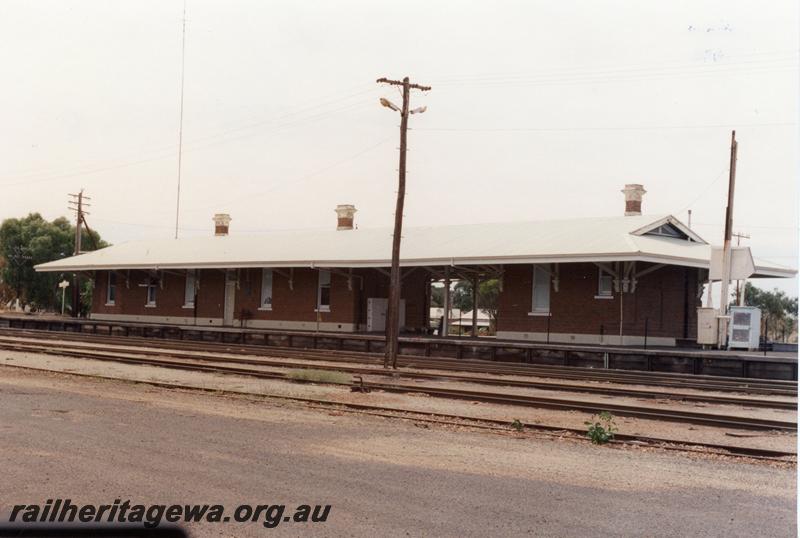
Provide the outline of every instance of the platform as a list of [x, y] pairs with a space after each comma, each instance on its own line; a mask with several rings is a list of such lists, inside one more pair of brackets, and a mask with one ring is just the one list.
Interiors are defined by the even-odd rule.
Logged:
[[[765, 353], [668, 348], [648, 349], [628, 347], [551, 344], [482, 338], [415, 336], [400, 336], [400, 353], [405, 356], [441, 357], [525, 363], [543, 365], [588, 367], [761, 379], [798, 380], [798, 357], [791, 353]], [[75, 332], [92, 334], [216, 342], [249, 345], [380, 353], [384, 352], [385, 340], [383, 335], [355, 333], [272, 330], [223, 327], [206, 327], [117, 322], [31, 315], [0, 315], [0, 328]]]

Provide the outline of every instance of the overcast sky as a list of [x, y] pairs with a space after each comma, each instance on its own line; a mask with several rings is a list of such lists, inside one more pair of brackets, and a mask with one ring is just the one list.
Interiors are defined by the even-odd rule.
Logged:
[[[397, 177], [398, 115], [377, 104], [381, 96], [400, 102], [397, 90], [375, 84], [377, 77], [403, 78], [434, 87], [429, 93], [413, 93], [412, 106], [428, 105], [427, 113], [411, 117], [406, 226], [623, 214], [623, 184], [645, 184], [644, 213], [672, 214], [685, 221], [691, 208], [693, 229], [712, 244], [722, 241], [731, 128], [740, 140], [734, 230], [749, 233], [754, 256], [796, 267], [798, 247], [798, 9], [796, 0], [760, 4], [750, 1], [683, 2], [511, 1], [297, 2], [187, 0], [183, 168], [180, 235], [211, 234], [213, 212], [231, 213], [231, 233], [335, 226], [335, 205], [355, 203], [360, 227], [391, 226]], [[3, 106], [0, 134], [0, 219], [39, 211], [48, 219], [67, 214], [67, 193], [85, 188], [92, 201], [88, 222], [111, 242], [173, 235], [175, 219], [183, 1], [3, 1], [0, 5], [0, 102]], [[769, 281], [792, 293], [798, 292], [794, 281]]]

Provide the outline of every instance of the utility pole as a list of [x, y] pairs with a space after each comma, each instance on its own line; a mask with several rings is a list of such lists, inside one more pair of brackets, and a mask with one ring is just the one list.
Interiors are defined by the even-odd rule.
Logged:
[[[744, 306], [744, 299], [745, 281], [741, 280], [737, 280], [736, 289], [736, 304], [740, 306]], [[731, 235], [736, 238], [736, 243], [737, 247], [740, 246], [741, 239], [750, 239], [750, 235], [745, 233], [739, 232], [735, 232]]]
[[399, 327], [400, 288], [401, 283], [399, 263], [403, 213], [405, 192], [407, 139], [408, 118], [410, 114], [424, 112], [427, 107], [422, 107], [409, 111], [411, 88], [427, 92], [432, 87], [409, 83], [409, 77], [405, 77], [402, 81], [388, 79], [384, 77], [375, 82], [397, 86], [402, 86], [403, 103], [401, 108], [382, 98], [381, 105], [401, 113], [400, 138], [399, 177], [395, 215], [393, 238], [386, 334], [387, 338], [384, 366], [386, 369], [391, 362], [393, 369], [397, 367]]
[[735, 181], [738, 144], [735, 137], [735, 131], [732, 131], [731, 137], [730, 160], [728, 195], [725, 219], [725, 226], [723, 250], [723, 262], [721, 286], [720, 311], [718, 339], [718, 348], [725, 348], [727, 335], [729, 307], [728, 306], [728, 291], [731, 272], [731, 265], [732, 255], [731, 246], [734, 200]]
[[[74, 247], [73, 255], [78, 255], [81, 253], [82, 241], [82, 226], [86, 223], [84, 207], [91, 206], [84, 201], [91, 199], [83, 195], [83, 189], [81, 189], [78, 194], [68, 194], [73, 199], [68, 202], [70, 211], [75, 211], [76, 215]], [[80, 309], [80, 279], [77, 273], [73, 275], [72, 306], [72, 317], [78, 317]], [[96, 249], [97, 246], [94, 242], [94, 238], [89, 233], [89, 235]]]

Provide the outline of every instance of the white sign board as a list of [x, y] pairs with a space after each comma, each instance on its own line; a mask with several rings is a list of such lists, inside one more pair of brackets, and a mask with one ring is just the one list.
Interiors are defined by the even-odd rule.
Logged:
[[[740, 280], [749, 278], [755, 271], [754, 262], [749, 247], [732, 247], [731, 252], [731, 280]], [[721, 280], [723, 271], [723, 247], [713, 247], [712, 250], [710, 264], [710, 280]]]
[[67, 288], [70, 285], [68, 280], [62, 280], [58, 285], [59, 287], [63, 289]]

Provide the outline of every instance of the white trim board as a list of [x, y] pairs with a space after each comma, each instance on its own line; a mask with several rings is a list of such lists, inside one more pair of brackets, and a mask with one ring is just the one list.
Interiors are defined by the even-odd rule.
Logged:
[[[245, 328], [256, 329], [279, 329], [303, 331], [315, 331], [318, 329], [325, 332], [356, 332], [355, 324], [351, 323], [320, 322], [318, 326], [316, 321], [294, 321], [272, 320], [261, 320], [251, 319], [245, 321]], [[233, 323], [238, 326], [238, 319]]]
[[211, 318], [170, 316], [148, 315], [138, 315], [105, 313], [90, 313], [88, 319], [99, 321], [110, 321], [129, 322], [172, 325], [178, 325], [204, 327], [206, 326], [217, 327], [221, 327], [223, 322], [222, 318]]
[[[550, 333], [549, 342], [553, 343], [605, 345], [623, 346], [632, 345], [644, 345], [644, 336], [625, 335], [621, 338], [617, 335], [611, 335], [568, 333]], [[500, 339], [528, 341], [543, 343], [547, 341], [547, 333], [537, 332], [505, 331], [497, 331], [496, 338]], [[675, 338], [648, 336], [647, 341], [648, 345], [673, 347], [677, 344]]]
[[[159, 325], [171, 325], [193, 327], [224, 327], [222, 318], [200, 318], [172, 316], [114, 314], [106, 313], [91, 313], [89, 319], [99, 321], [111, 321], [154, 324]], [[356, 332], [355, 324], [351, 323], [321, 322], [318, 324], [314, 321], [253, 320], [244, 321], [244, 328], [257, 329], [278, 329], [304, 331], [314, 331], [318, 329], [325, 332]], [[241, 328], [241, 320], [235, 318], [232, 325], [227, 328]]]

